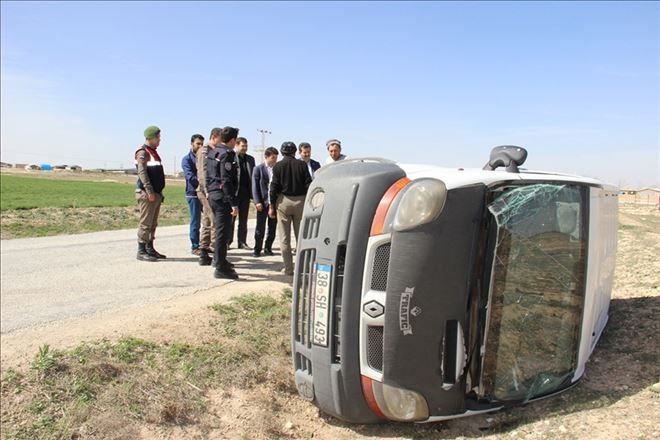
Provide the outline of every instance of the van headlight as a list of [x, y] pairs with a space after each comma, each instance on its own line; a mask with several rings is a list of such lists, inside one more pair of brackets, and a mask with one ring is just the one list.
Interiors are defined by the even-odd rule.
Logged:
[[404, 231], [432, 221], [437, 218], [442, 211], [446, 200], [447, 192], [445, 184], [440, 180], [429, 178], [414, 181], [404, 189], [399, 203], [397, 209], [393, 226], [396, 231]]
[[325, 198], [325, 194], [323, 190], [322, 189], [318, 189], [310, 196], [309, 200], [309, 204], [310, 206], [313, 210], [316, 210], [322, 207], [324, 203]]
[[414, 391], [391, 386], [377, 381], [373, 381], [373, 391], [376, 402], [383, 414], [389, 419], [399, 421], [419, 421], [428, 419], [429, 415], [428, 404], [422, 395]]

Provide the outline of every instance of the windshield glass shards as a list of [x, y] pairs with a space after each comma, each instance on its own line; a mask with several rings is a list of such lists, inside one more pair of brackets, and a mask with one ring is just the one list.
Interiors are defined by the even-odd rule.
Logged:
[[552, 392], [568, 384], [576, 365], [582, 311], [586, 261], [586, 240], [584, 227], [587, 189], [576, 185], [534, 184], [526, 186], [503, 189], [488, 206], [498, 228], [491, 275], [489, 322], [486, 334], [480, 397], [498, 401], [523, 401]]

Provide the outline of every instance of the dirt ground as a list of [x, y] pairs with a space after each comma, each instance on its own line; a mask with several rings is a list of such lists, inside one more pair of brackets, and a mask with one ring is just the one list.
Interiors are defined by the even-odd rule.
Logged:
[[[326, 439], [386, 438], [390, 439], [511, 438], [543, 439], [547, 438], [646, 439], [660, 438], [660, 403], [658, 321], [660, 314], [660, 212], [647, 208], [621, 206], [619, 219], [620, 224], [615, 285], [611, 301], [609, 323], [588, 364], [584, 378], [573, 388], [557, 396], [527, 405], [489, 414], [425, 425], [406, 424], [350, 425], [320, 413], [317, 408], [297, 395], [291, 377], [291, 365], [285, 358], [274, 362], [263, 385], [249, 389], [215, 389], [207, 392], [207, 411], [198, 421], [183, 425], [134, 424], [116, 420], [113, 426], [102, 426], [102, 432], [113, 433], [113, 438], [165, 439], [313, 438]], [[225, 302], [234, 296], [250, 292], [277, 295], [287, 284], [265, 281], [252, 283], [233, 283], [195, 295], [94, 317], [68, 321], [3, 337], [2, 369], [27, 366], [40, 345], [47, 343], [58, 349], [71, 348], [81, 342], [129, 335], [154, 341], [173, 341], [195, 343], [212, 338], [212, 311], [206, 307], [212, 303]]]

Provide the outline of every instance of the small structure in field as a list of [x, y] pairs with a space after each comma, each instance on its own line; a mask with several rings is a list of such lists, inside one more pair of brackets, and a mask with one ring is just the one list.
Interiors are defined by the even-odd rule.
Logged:
[[660, 188], [654, 188], [649, 187], [641, 189], [637, 193], [637, 203], [647, 205], [651, 205], [660, 206]]
[[621, 189], [619, 197], [620, 203], [660, 206], [660, 188], [647, 187], [639, 190], [629, 189]]

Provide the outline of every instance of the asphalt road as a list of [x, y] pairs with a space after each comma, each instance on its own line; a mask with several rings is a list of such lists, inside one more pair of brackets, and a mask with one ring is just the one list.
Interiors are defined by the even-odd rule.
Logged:
[[[0, 241], [0, 311], [0, 333], [5, 334], [48, 323], [136, 305], [147, 304], [187, 295], [231, 282], [213, 278], [213, 267], [198, 265], [196, 256], [191, 254], [187, 225], [158, 228], [155, 248], [169, 258], [153, 263], [136, 261], [136, 229], [38, 238], [6, 240]], [[266, 258], [254, 258], [248, 250], [231, 249], [228, 258], [235, 264], [242, 281], [276, 279], [282, 281], [287, 279], [278, 273], [282, 266], [280, 254]], [[249, 224], [248, 243], [252, 243], [254, 220]]]

